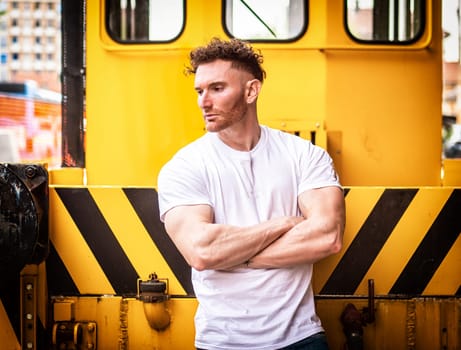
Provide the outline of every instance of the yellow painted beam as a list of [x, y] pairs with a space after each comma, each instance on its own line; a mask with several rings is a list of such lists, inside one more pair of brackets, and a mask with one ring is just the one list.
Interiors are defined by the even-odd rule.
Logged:
[[1, 300], [0, 301], [0, 332], [1, 348], [3, 349], [20, 350], [20, 345], [11, 324], [9, 320], [8, 316]]
[[315, 265], [314, 282], [314, 290], [316, 293], [321, 290], [348, 248], [375, 205], [384, 191], [384, 188], [374, 187], [369, 188], [351, 188], [345, 199], [346, 203], [346, 227], [343, 240], [343, 248], [340, 253], [329, 257], [319, 262]]
[[461, 231], [457, 240], [447, 254], [431, 280], [422, 294], [429, 295], [451, 294], [454, 295], [461, 286]]
[[81, 294], [115, 294], [114, 290], [84, 239], [53, 188], [50, 188], [50, 206], [52, 209], [50, 212], [50, 239]]
[[[168, 278], [169, 282], [169, 292], [173, 294], [185, 294], [184, 290], [146, 230], [121, 188], [116, 187], [112, 188], [98, 188], [89, 188], [91, 194], [124, 251], [136, 270], [141, 279], [147, 279], [150, 273], [156, 272], [159, 278]], [[166, 234], [161, 231], [156, 234]], [[152, 212], [152, 216], [159, 214]]]
[[422, 240], [436, 218], [452, 191], [449, 189], [427, 189], [421, 188], [398, 223], [387, 241], [374, 261], [372, 265], [357, 289], [356, 293], [361, 294], [367, 294], [367, 279], [375, 279], [375, 290], [377, 294], [387, 294], [393, 285]]

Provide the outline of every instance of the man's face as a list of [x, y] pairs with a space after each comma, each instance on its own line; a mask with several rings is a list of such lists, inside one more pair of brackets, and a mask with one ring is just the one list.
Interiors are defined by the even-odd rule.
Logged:
[[217, 60], [212, 62], [200, 65], [196, 70], [195, 79], [195, 89], [198, 94], [198, 104], [202, 111], [207, 131], [214, 132], [218, 132], [227, 128], [243, 120], [246, 116], [248, 110], [248, 106], [246, 98], [246, 83], [253, 78], [249, 73], [231, 67], [231, 61]]

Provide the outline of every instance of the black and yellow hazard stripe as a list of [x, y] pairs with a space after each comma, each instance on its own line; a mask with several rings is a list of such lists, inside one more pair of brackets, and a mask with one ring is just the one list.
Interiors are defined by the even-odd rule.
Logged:
[[[376, 293], [384, 295], [459, 295], [461, 282], [459, 258], [461, 254], [461, 189], [451, 188], [398, 188], [359, 187], [345, 189], [347, 213], [343, 252], [317, 263], [314, 276], [315, 293], [321, 295], [357, 295], [366, 294], [367, 279], [375, 279]], [[51, 295], [106, 294], [128, 295], [136, 293], [136, 279], [145, 277], [150, 272], [156, 272], [160, 277], [169, 279], [172, 294], [193, 297], [189, 267], [166, 233], [158, 215], [158, 202], [157, 193], [154, 188], [86, 187], [71, 188], [57, 187], [50, 192], [52, 207], [51, 211], [56, 218], [52, 220], [51, 252], [47, 262], [50, 291]]]
[[[317, 295], [345, 296], [366, 295], [368, 278], [375, 280], [375, 294], [391, 297], [436, 296], [461, 296], [461, 189], [437, 187], [409, 188], [358, 187], [345, 189], [347, 216], [343, 251], [316, 264], [314, 275], [314, 290]], [[92, 295], [111, 294], [128, 296], [137, 294], [137, 278], [146, 279], [149, 273], [156, 272], [160, 278], [168, 278], [172, 296], [194, 297], [190, 276], [190, 268], [167, 235], [159, 219], [157, 193], [154, 188], [88, 187], [50, 187], [50, 252], [46, 261], [48, 290], [50, 296], [69, 295]], [[11, 342], [18, 345], [20, 336], [19, 302], [19, 275], [14, 281], [4, 282], [0, 286], [0, 319], [3, 325], [3, 333], [14, 332]], [[37, 320], [39, 333], [44, 333], [44, 326]]]
[[76, 188], [51, 188], [50, 199], [54, 214], [59, 217], [52, 218], [51, 251], [47, 264], [50, 294], [54, 295], [99, 294], [135, 295], [137, 291], [137, 278], [146, 279], [150, 273], [156, 272], [159, 278], [168, 278], [172, 294], [193, 295], [189, 267], [166, 233], [159, 219], [157, 194], [154, 188], [89, 188], [80, 187]]
[[374, 279], [377, 293], [383, 295], [415, 296], [424, 295], [452, 295], [460, 296], [461, 282], [461, 189], [451, 188], [347, 188], [346, 195], [347, 219], [343, 251], [336, 256], [327, 259], [317, 265], [315, 282], [317, 295], [347, 295], [366, 294], [367, 279]]

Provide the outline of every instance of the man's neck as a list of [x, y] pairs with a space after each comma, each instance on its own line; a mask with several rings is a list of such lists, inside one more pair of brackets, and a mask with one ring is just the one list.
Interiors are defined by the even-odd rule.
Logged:
[[257, 122], [253, 125], [247, 125], [243, 127], [231, 127], [226, 129], [219, 132], [218, 135], [222, 142], [234, 149], [240, 151], [249, 151], [253, 149], [259, 141], [261, 134], [261, 127]]

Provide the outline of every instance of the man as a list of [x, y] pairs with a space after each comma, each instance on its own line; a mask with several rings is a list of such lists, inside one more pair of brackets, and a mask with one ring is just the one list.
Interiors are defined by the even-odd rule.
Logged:
[[195, 88], [207, 131], [205, 135], [180, 150], [161, 170], [158, 181], [160, 215], [171, 238], [192, 268], [192, 283], [199, 304], [195, 318], [196, 334], [195, 347], [202, 349], [328, 349], [324, 331], [316, 314], [311, 283], [313, 263], [341, 250], [344, 225], [344, 196], [330, 157], [324, 150], [299, 137], [260, 125], [257, 114], [257, 99], [266, 73], [261, 66], [263, 57], [246, 43], [236, 39], [225, 41], [215, 38], [210, 43], [191, 52], [189, 73], [195, 74]]

